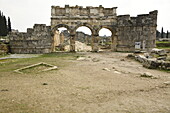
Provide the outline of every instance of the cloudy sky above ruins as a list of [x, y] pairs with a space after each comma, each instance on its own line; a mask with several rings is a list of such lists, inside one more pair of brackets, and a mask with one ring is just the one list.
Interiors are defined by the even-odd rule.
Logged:
[[158, 10], [158, 26], [157, 28], [160, 32], [163, 25], [165, 33], [168, 29], [170, 32], [170, 13], [169, 15], [170, 7], [170, 0], [0, 0], [0, 9], [6, 16], [10, 16], [12, 24], [13, 29], [17, 29], [20, 31], [26, 31], [27, 28], [32, 28], [32, 27], [35, 23], [39, 24], [43, 24], [50, 25], [51, 6], [53, 5], [56, 6], [60, 6], [64, 7], [66, 3], [72, 6], [78, 5], [83, 6], [97, 6], [101, 5], [108, 8], [113, 7], [118, 7], [117, 11], [117, 15], [120, 15], [129, 14], [132, 16], [136, 16], [139, 14], [147, 14], [151, 11], [156, 10]]

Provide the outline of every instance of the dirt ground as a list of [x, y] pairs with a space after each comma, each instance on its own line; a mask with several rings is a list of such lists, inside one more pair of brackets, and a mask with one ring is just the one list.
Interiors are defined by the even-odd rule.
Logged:
[[[170, 85], [164, 84], [164, 82], [170, 81], [170, 73], [165, 72], [157, 70], [153, 70], [144, 68], [141, 64], [131, 59], [126, 58], [128, 53], [119, 53], [117, 52], [113, 53], [107, 52], [105, 53], [85, 53], [77, 59], [67, 58], [63, 59], [59, 58], [51, 58], [48, 63], [55, 65], [61, 65], [58, 70], [48, 71], [50, 72], [19, 74], [13, 72], [13, 68], [15, 69], [23, 67], [22, 63], [21, 65], [15, 64], [15, 60], [11, 65], [15, 66], [7, 72], [2, 70], [3, 66], [1, 64], [0, 69], [0, 113], [170, 113]], [[149, 73], [153, 75], [153, 78], [145, 77], [140, 76], [144, 73]], [[46, 62], [45, 58], [42, 62]], [[30, 60], [27, 61], [31, 64]]]

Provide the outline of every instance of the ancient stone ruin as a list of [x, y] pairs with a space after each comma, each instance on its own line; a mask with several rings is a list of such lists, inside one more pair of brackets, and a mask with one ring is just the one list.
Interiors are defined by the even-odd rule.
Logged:
[[141, 63], [142, 63], [143, 67], [145, 67], [151, 69], [157, 69], [166, 70], [170, 70], [170, 58], [168, 54], [165, 50], [161, 49], [157, 49], [155, 48], [151, 50], [150, 54], [146, 53], [138, 53], [130, 54], [129, 53], [128, 58], [133, 58]]
[[27, 29], [27, 33], [23, 33], [15, 32], [17, 33], [12, 33], [10, 37], [10, 48], [12, 53], [21, 53], [19, 54], [24, 53], [50, 53], [51, 51], [51, 45], [53, 42], [53, 40], [51, 36], [51, 27], [49, 26], [44, 25], [46, 24], [35, 24], [33, 28], [34, 29], [29, 28]]
[[51, 26], [47, 26], [43, 24], [41, 25], [35, 24], [33, 29], [28, 28], [27, 33], [11, 33], [10, 38], [10, 45], [12, 53], [49, 53], [54, 51], [55, 46], [61, 43], [59, 40], [60, 37], [57, 34], [58, 28], [65, 27], [69, 31], [70, 35], [69, 42], [70, 40], [70, 51], [74, 52], [75, 50], [76, 31], [79, 27], [84, 26], [89, 28], [92, 32], [91, 39], [91, 43], [92, 51], [99, 52], [99, 31], [103, 28], [107, 28], [112, 32], [111, 41], [111, 51], [135, 51], [136, 49], [143, 50], [149, 50], [155, 47], [156, 36], [157, 18], [157, 11], [153, 11], [148, 14], [139, 15], [136, 17], [130, 17], [130, 15], [125, 15], [117, 16], [116, 11], [117, 7], [109, 8], [105, 8], [100, 5], [99, 7], [87, 7], [77, 6], [71, 7], [68, 5], [64, 6], [66, 7], [54, 6], [51, 7]]

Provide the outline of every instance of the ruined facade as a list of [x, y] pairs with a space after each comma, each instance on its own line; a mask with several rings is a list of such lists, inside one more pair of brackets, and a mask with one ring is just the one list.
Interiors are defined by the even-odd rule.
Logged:
[[[98, 41], [99, 32], [102, 28], [106, 28], [110, 30], [112, 32], [111, 41], [112, 39], [111, 50], [114, 51], [134, 51], [135, 49], [139, 49], [148, 50], [154, 47], [155, 47], [156, 34], [157, 20], [157, 11], [149, 12], [151, 13], [143, 15], [139, 15], [136, 17], [130, 17], [130, 15], [125, 15], [117, 16], [117, 15], [116, 11], [117, 7], [109, 8], [105, 8], [100, 5], [99, 7], [85, 7], [85, 8], [81, 6], [69, 7], [71, 6], [67, 5], [64, 7], [56, 6], [52, 6], [51, 9], [51, 29], [48, 27], [44, 26], [45, 29], [40, 29], [37, 27], [35, 27], [39, 25], [34, 26], [34, 29], [33, 29], [25, 34], [20, 33], [16, 34], [12, 34], [11, 37], [10, 43], [12, 52], [19, 53], [33, 53], [31, 52], [39, 53], [50, 52], [53, 50], [54, 46], [54, 40], [53, 36], [55, 36], [58, 30], [58, 28], [65, 27], [69, 31], [70, 35], [70, 51], [75, 51], [75, 41], [77, 37], [76, 35], [76, 31], [79, 27], [83, 26], [88, 27], [91, 31], [92, 35], [91, 36], [91, 41], [92, 51], [98, 51], [99, 49], [99, 39]], [[31, 40], [30, 39], [29, 41], [30, 37], [37, 37], [36, 40], [40, 40], [40, 43], [38, 42], [31, 44], [35, 41]], [[38, 50], [33, 50], [37, 48], [44, 48], [42, 51]], [[23, 50], [23, 45], [24, 47], [25, 52], [21, 51]], [[39, 29], [38, 32], [37, 33], [37, 29]], [[21, 40], [17, 42], [16, 40]], [[50, 50], [50, 46], [51, 44], [51, 48]]]
[[58, 6], [52, 6], [51, 15], [51, 26], [53, 31], [54, 31], [61, 27], [65, 27], [70, 32], [71, 40], [71, 44], [70, 45], [71, 51], [75, 51], [75, 50], [76, 30], [80, 27], [83, 26], [87, 27], [91, 30], [92, 36], [92, 44], [91, 42], [92, 49], [93, 51], [97, 51], [99, 50], [98, 45], [99, 40], [98, 39], [100, 29], [105, 28], [109, 29], [112, 33], [112, 40], [113, 38], [112, 49], [115, 50], [116, 50], [115, 46], [116, 44], [115, 39], [117, 39], [116, 30], [117, 20], [116, 11], [117, 7], [109, 8], [105, 8], [101, 6], [97, 7], [88, 7], [84, 8], [80, 6], [71, 7], [67, 5], [63, 8]]
[[126, 15], [118, 16], [117, 19], [117, 36], [118, 34], [116, 50], [119, 51], [134, 51], [135, 49], [135, 42], [139, 42], [140, 46], [141, 44], [140, 48], [144, 50], [150, 50], [150, 49], [155, 47], [156, 40], [156, 36], [157, 18], [157, 11], [153, 11], [148, 14], [139, 15], [136, 17], [130, 17], [130, 15]]
[[26, 33], [21, 33], [17, 32], [15, 33], [11, 33], [10, 38], [10, 48], [12, 53], [17, 53], [21, 54], [26, 53], [49, 53], [51, 52], [53, 40], [51, 36], [51, 27], [49, 26], [44, 25], [46, 24], [35, 24], [33, 28], [32, 30], [32, 28], [28, 28]]

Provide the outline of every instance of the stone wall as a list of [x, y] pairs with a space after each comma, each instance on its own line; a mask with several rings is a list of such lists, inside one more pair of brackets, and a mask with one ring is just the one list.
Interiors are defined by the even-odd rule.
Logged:
[[0, 55], [3, 55], [8, 53], [9, 51], [9, 46], [7, 44], [1, 43], [0, 44]]
[[135, 42], [139, 42], [141, 43], [141, 47], [140, 49], [146, 50], [150, 50], [150, 49], [155, 47], [156, 36], [157, 18], [157, 11], [153, 11], [148, 14], [139, 15], [136, 17], [130, 17], [130, 15], [122, 15], [117, 17], [117, 23], [118, 27], [117, 29], [118, 31], [117, 36], [118, 34], [117, 45], [117, 51], [135, 51]]
[[10, 36], [10, 44], [11, 52], [14, 53], [22, 54], [25, 53], [50, 53], [51, 51], [53, 40], [52, 36], [51, 35], [51, 27], [49, 26], [44, 25], [46, 24], [35, 24], [33, 28], [28, 28], [26, 33], [11, 33]]

